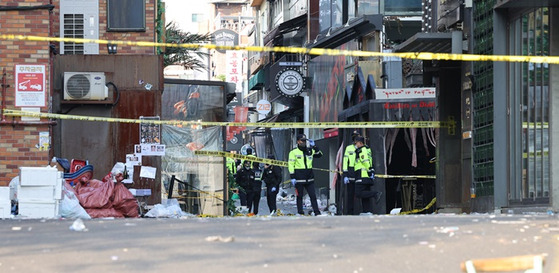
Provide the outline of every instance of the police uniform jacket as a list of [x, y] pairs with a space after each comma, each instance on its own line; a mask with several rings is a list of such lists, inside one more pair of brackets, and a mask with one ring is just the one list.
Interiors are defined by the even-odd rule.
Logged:
[[370, 177], [369, 170], [373, 169], [372, 158], [372, 152], [368, 146], [363, 146], [355, 150], [357, 156], [355, 164], [355, 170], [356, 178], [355, 182], [358, 183], [372, 184], [373, 180]]
[[354, 167], [356, 159], [356, 153], [355, 155], [356, 148], [354, 144], [352, 144], [347, 146], [344, 153], [342, 170], [345, 177], [349, 177], [350, 181], [354, 181], [355, 179]]
[[313, 166], [313, 159], [322, 157], [322, 153], [316, 145], [312, 148], [302, 147], [304, 148], [297, 147], [290, 152], [289, 155], [288, 167], [291, 179], [296, 179], [296, 183], [309, 183], [314, 182], [314, 175], [312, 170]]
[[[236, 181], [237, 183], [245, 192], [254, 191], [254, 188], [256, 188], [255, 174], [254, 169], [247, 169], [243, 167], [237, 173], [237, 177]], [[257, 191], [259, 191], [261, 187], [259, 185]]]
[[276, 187], [276, 189], [280, 185], [282, 177], [281, 172], [282, 174], [281, 168], [278, 166], [270, 165], [269, 167], [264, 169], [262, 178], [268, 188]]

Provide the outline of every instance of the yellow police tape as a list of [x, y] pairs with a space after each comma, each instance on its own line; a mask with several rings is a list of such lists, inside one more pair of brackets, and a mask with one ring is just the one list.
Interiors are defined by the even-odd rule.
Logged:
[[343, 56], [366, 57], [397, 57], [405, 59], [432, 60], [478, 61], [526, 62], [535, 63], [544, 63], [559, 64], [559, 56], [529, 56], [507, 55], [490, 55], [468, 54], [433, 53], [429, 52], [406, 52], [394, 53], [353, 50], [345, 50], [318, 48], [292, 47], [272, 47], [250, 46], [225, 46], [210, 44], [187, 44], [163, 43], [140, 41], [139, 42], [133, 41], [109, 40], [72, 38], [48, 37], [27, 35], [3, 34], [0, 37], [1, 40], [21, 40], [34, 41], [57, 42], [86, 43], [109, 44], [134, 46], [145, 47], [171, 47], [193, 49], [200, 49], [202, 48], [220, 50], [242, 50], [260, 52], [278, 52], [315, 55]]
[[[288, 167], [288, 163], [284, 161], [261, 158], [253, 156], [249, 156], [220, 151], [213, 151], [202, 150], [198, 151], [194, 151], [195, 155], [200, 155], [213, 156], [235, 158], [235, 159], [246, 160], [261, 163], [283, 167]], [[411, 178], [434, 179], [437, 177], [434, 175], [395, 175], [375, 174], [375, 177], [382, 178]], [[313, 170], [330, 172], [335, 173], [342, 174], [343, 172], [335, 170], [324, 169], [320, 168], [313, 168]], [[291, 181], [284, 181], [285, 185]]]
[[252, 127], [275, 128], [453, 128], [457, 125], [451, 120], [446, 122], [434, 121], [388, 121], [384, 122], [380, 121], [344, 122], [304, 122], [300, 123], [284, 122], [263, 123], [221, 122], [188, 121], [172, 120], [150, 120], [87, 116], [47, 113], [40, 113], [9, 109], [4, 109], [4, 116], [23, 116], [67, 120], [90, 121], [108, 122], [135, 123], [163, 124], [175, 126], [245, 126]]
[[427, 206], [421, 209], [416, 209], [409, 211], [401, 212], [398, 214], [403, 215], [412, 214], [421, 212], [426, 210], [432, 207], [436, 202], [436, 197], [431, 200], [431, 201]]
[[[210, 151], [202, 150], [200, 151], [195, 151], [195, 155], [203, 155], [223, 157], [227, 157], [255, 162], [262, 163], [270, 165], [274, 165], [282, 167], [288, 167], [288, 162], [284, 161], [261, 158], [253, 156], [249, 156], [220, 151]], [[324, 171], [336, 173], [342, 173], [336, 170], [332, 170], [317, 168], [311, 168], [314, 170], [320, 171]]]

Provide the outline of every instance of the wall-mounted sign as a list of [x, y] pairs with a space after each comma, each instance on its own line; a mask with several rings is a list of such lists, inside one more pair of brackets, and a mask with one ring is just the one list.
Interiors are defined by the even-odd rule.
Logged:
[[[235, 32], [231, 30], [227, 29], [222, 29], [215, 31], [212, 35], [213, 41], [215, 41], [215, 45], [220, 46], [235, 46], [239, 44], [239, 35]], [[225, 53], [225, 50], [220, 49], [216, 49], [217, 51], [221, 53]]]
[[15, 65], [15, 107], [46, 107], [46, 65], [40, 64], [34, 64], [32, 65]]
[[242, 79], [243, 55], [243, 51], [233, 50], [226, 50], [226, 81], [236, 84], [236, 91], [241, 93], [242, 89]]
[[305, 86], [305, 82], [303, 77], [299, 71], [292, 68], [286, 68], [279, 71], [275, 78], [276, 89], [283, 95], [287, 97], [294, 97], [298, 95], [304, 90]]
[[377, 100], [390, 99], [419, 99], [436, 98], [436, 89], [433, 87], [424, 87], [422, 88], [406, 88], [384, 89], [375, 89], [375, 95]]
[[279, 66], [301, 66], [304, 64], [301, 62], [279, 62]]
[[267, 115], [271, 110], [271, 104], [269, 101], [265, 100], [260, 100], [257, 102], [256, 109], [259, 114]]

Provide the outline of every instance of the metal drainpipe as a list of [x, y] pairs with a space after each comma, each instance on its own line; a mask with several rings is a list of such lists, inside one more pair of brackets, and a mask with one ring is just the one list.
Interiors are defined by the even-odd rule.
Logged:
[[5, 101], [6, 83], [6, 68], [3, 68], [2, 76], [1, 91], [1, 96], [2, 102], [1, 106], [0, 115], [1, 119], [0, 122], [5, 122], [4, 110], [5, 108]]

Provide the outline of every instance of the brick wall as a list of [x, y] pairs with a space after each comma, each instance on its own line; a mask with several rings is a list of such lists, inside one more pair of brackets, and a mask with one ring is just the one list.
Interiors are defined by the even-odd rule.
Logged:
[[[52, 134], [49, 125], [45, 124], [22, 124], [20, 118], [5, 117], [0, 122], [0, 186], [8, 185], [12, 178], [18, 175], [18, 167], [25, 166], [46, 166], [52, 154], [48, 151], [38, 150], [40, 132], [49, 132], [50, 137]], [[7, 88], [3, 89], [3, 98], [0, 98], [8, 109], [20, 109], [15, 107], [15, 95], [14, 64], [45, 64], [47, 68], [46, 77], [47, 107], [42, 108], [40, 112], [50, 112], [51, 107], [49, 99], [51, 95], [52, 89], [50, 78], [51, 63], [48, 42], [0, 40], [0, 72], [5, 67]], [[47, 9], [34, 10], [0, 11], [0, 27], [2, 34], [18, 34], [51, 37], [59, 37], [59, 1], [52, 1], [55, 6], [50, 17]], [[142, 41], [155, 42], [155, 35], [156, 0], [146, 0], [146, 31], [140, 32], [107, 32], [106, 0], [99, 0], [99, 27], [100, 39], [109, 40]], [[152, 47], [124, 46], [119, 45], [117, 54], [153, 55], [157, 51]], [[2, 0], [0, 5], [13, 7], [46, 5], [50, 4], [50, 0]], [[100, 45], [99, 54], [108, 54], [105, 45]], [[53, 43], [58, 49], [59, 43]], [[48, 120], [41, 120], [45, 123]]]
[[[145, 13], [146, 17], [146, 30], [138, 32], [107, 32], [107, 0], [99, 0], [99, 39], [104, 40], [132, 41], [137, 42], [156, 42], [155, 34], [156, 6], [156, 0], [146, 0], [146, 9]], [[118, 45], [117, 54], [126, 54], [153, 55], [157, 51], [152, 47], [145, 47], [125, 45]], [[59, 38], [59, 20], [60, 16], [59, 11], [59, 1], [54, 1], [56, 6], [53, 14], [56, 20], [54, 22], [54, 36]], [[108, 54], [106, 45], [100, 43], [99, 48], [99, 54]]]
[[[25, 166], [44, 166], [48, 164], [49, 152], [39, 150], [39, 132], [49, 132], [49, 125], [13, 125], [14, 118], [10, 117], [4, 117], [0, 124], [0, 186], [7, 186], [12, 178], [18, 175], [18, 167]], [[13, 41], [6, 40], [0, 40], [0, 71], [6, 68], [6, 80], [7, 88], [2, 88], [2, 99], [7, 109], [15, 109], [14, 66], [18, 64], [43, 64], [47, 65], [46, 84], [47, 99], [50, 93], [49, 66], [49, 44], [45, 42]], [[25, 34], [43, 36], [49, 36], [49, 11], [45, 9], [39, 10], [13, 11], [0, 11], [0, 28], [3, 34]], [[32, 6], [49, 4], [49, 0], [28, 0], [24, 1], [10, 0], [0, 2], [0, 6]], [[48, 111], [47, 106], [40, 111]], [[15, 122], [20, 122], [20, 118], [15, 118]]]

